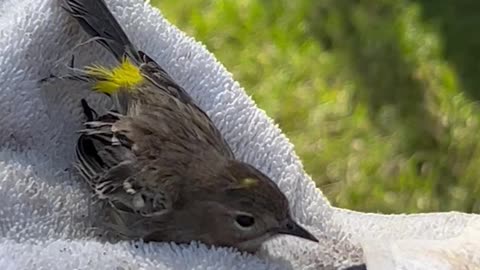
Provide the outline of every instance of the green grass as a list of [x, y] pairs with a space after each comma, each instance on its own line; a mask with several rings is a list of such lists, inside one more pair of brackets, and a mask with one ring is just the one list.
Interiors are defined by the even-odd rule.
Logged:
[[[171, 22], [206, 45], [227, 68], [268, 115], [272, 117], [291, 140], [307, 171], [335, 206], [359, 210], [389, 213], [457, 210], [480, 213], [480, 149], [476, 146], [480, 140], [479, 130], [480, 110], [471, 90], [480, 85], [478, 75], [464, 71], [472, 66], [473, 59], [451, 56], [452, 46], [462, 46], [461, 40], [450, 41], [436, 18], [444, 18], [445, 8], [437, 8], [426, 1], [348, 0], [279, 0], [275, 1], [259, 0], [193, 0], [186, 2], [152, 1]], [[452, 38], [470, 40], [472, 36], [455, 34]], [[470, 42], [468, 47], [458, 49], [471, 49], [476, 43]]]

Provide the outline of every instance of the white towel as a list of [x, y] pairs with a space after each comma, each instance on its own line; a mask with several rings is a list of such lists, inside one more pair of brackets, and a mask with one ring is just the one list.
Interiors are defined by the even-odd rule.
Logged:
[[79, 100], [85, 96], [94, 108], [106, 107], [108, 102], [104, 97], [90, 92], [81, 83], [67, 82], [39, 84], [38, 80], [49, 75], [59, 64], [68, 64], [71, 55], [75, 55], [75, 65], [81, 66], [94, 61], [103, 63], [114, 60], [99, 46], [92, 43], [71, 50], [87, 38], [75, 23], [59, 6], [60, 0], [3, 0], [0, 4], [0, 240], [0, 269], [338, 269], [366, 262], [368, 269], [456, 269], [460, 266], [469, 266], [461, 269], [480, 269], [480, 216], [457, 213], [438, 213], [418, 215], [382, 215], [359, 213], [332, 207], [303, 170], [291, 144], [269, 118], [257, 107], [220, 63], [202, 46], [163, 19], [160, 13], [142, 0], [111, 0], [107, 2], [135, 44], [156, 60], [190, 93], [199, 106], [207, 112], [231, 145], [237, 157], [254, 165], [272, 178], [286, 194], [291, 203], [293, 215], [321, 240], [318, 244], [287, 236], [270, 241], [257, 256], [241, 254], [229, 248], [209, 248], [197, 243], [182, 246], [165, 243], [122, 242], [113, 244], [101, 241], [91, 229], [89, 216], [94, 216], [95, 208], [90, 209], [90, 191], [72, 170], [73, 150], [82, 115]]

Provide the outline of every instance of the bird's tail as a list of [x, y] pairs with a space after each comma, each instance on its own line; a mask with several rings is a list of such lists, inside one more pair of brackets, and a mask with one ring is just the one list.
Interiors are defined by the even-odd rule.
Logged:
[[103, 0], [63, 0], [64, 4], [64, 9], [73, 17], [78, 21], [82, 28], [115, 56], [119, 60], [126, 56], [127, 56], [135, 60], [141, 59], [136, 49], [130, 41], [125, 33]]

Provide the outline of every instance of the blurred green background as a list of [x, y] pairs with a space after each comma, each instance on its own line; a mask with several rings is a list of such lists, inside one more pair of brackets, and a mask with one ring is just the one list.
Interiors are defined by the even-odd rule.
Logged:
[[478, 103], [480, 99], [480, 36], [476, 30], [480, 25], [480, 1], [414, 0], [221, 0], [214, 1], [200, 0], [179, 1], [153, 0], [152, 4], [158, 7], [166, 18], [188, 34], [203, 42], [230, 71], [263, 110], [277, 122], [293, 143], [307, 171], [334, 205], [357, 210], [389, 213], [457, 210], [480, 213], [480, 109]]

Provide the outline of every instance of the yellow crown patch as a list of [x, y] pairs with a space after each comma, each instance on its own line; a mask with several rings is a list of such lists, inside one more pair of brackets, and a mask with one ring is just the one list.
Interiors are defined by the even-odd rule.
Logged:
[[258, 182], [256, 179], [248, 178], [244, 178], [246, 179], [242, 179], [240, 183], [240, 186], [244, 188], [250, 188], [256, 186]]

